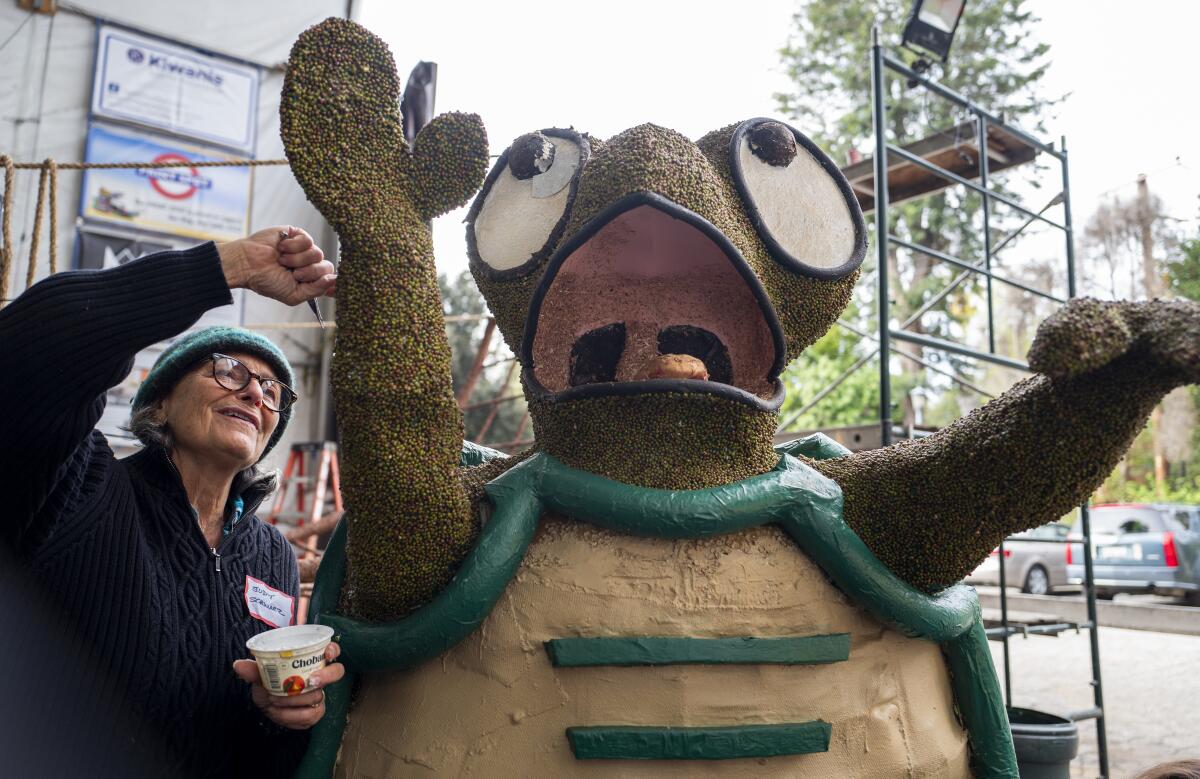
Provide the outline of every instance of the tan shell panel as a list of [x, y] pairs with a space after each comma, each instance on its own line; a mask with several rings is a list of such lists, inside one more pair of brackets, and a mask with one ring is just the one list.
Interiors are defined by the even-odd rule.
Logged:
[[[338, 776], [619, 777], [969, 777], [967, 739], [954, 714], [948, 675], [938, 645], [889, 630], [847, 600], [780, 530], [768, 526], [710, 540], [674, 541], [623, 536], [565, 520], [546, 519], [519, 572], [481, 628], [459, 646], [413, 670], [366, 678], [343, 741]], [[553, 668], [542, 644], [549, 638], [604, 635], [725, 636], [813, 635], [850, 632], [850, 660], [826, 665], [790, 666], [762, 665]], [[576, 761], [563, 731], [575, 725], [729, 725], [800, 722], [821, 718], [833, 725], [828, 754], [716, 761]]]

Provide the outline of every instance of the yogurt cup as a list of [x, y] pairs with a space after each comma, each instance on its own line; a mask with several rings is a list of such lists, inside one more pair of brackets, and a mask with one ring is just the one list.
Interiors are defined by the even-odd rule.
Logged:
[[297, 695], [307, 690], [309, 675], [325, 666], [324, 651], [335, 633], [332, 627], [316, 624], [307, 624], [274, 629], [256, 635], [247, 641], [247, 647], [255, 657], [263, 685], [271, 695], [283, 697]]

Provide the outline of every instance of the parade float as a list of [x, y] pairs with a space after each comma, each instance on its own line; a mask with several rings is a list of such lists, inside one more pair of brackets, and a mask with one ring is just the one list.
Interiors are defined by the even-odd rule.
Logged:
[[[1037, 374], [931, 437], [854, 455], [821, 435], [774, 447], [784, 368], [832, 326], [850, 299], [868, 243], [861, 211], [837, 166], [798, 129], [768, 118], [733, 123], [695, 140], [648, 123], [602, 140], [573, 129], [549, 128], [519, 136], [487, 172], [488, 146], [481, 119], [467, 114], [438, 115], [408, 146], [403, 137], [396, 70], [385, 44], [353, 22], [333, 18], [303, 33], [292, 51], [281, 106], [283, 140], [296, 178], [341, 238], [337, 340], [332, 379], [341, 444], [346, 518], [330, 543], [313, 593], [312, 618], [337, 630], [348, 679], [328, 691], [328, 714], [314, 732], [302, 775], [653, 776], [1017, 776], [1012, 740], [974, 591], [958, 582], [1008, 534], [1055, 519], [1087, 497], [1117, 462], [1160, 396], [1200, 374], [1200, 317], [1194, 304], [1073, 301], [1042, 324], [1029, 358]], [[511, 457], [463, 441], [438, 293], [429, 221], [469, 200], [478, 188], [466, 225], [472, 273], [518, 359], [537, 444]]]

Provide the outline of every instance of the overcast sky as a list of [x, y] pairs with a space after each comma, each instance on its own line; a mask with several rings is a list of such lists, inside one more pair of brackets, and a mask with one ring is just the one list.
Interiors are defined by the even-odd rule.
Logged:
[[[397, 3], [365, 0], [358, 20], [389, 43], [403, 75], [421, 58], [439, 63], [438, 110], [470, 110], [483, 116], [494, 153], [502, 151], [515, 136], [542, 127], [571, 126], [604, 138], [648, 120], [694, 137], [733, 121], [776, 112], [772, 94], [788, 87], [779, 65], [778, 49], [787, 41], [796, 0], [763, 0], [701, 3], [670, 0], [611, 0], [602, 4], [532, 5], [510, 2]], [[1103, 197], [1132, 196], [1137, 173], [1148, 173], [1152, 190], [1164, 198], [1172, 215], [1194, 221], [1200, 202], [1200, 102], [1195, 97], [1196, 30], [1200, 28], [1200, 4], [1178, 0], [1141, 0], [1130, 15], [1129, 4], [1108, 0], [1032, 0], [1027, 6], [1042, 18], [1036, 33], [1051, 44], [1052, 66], [1044, 82], [1046, 95], [1072, 94], [1048, 121], [1046, 141], [1068, 136], [1074, 221], [1081, 227]], [[438, 219], [433, 228], [439, 268], [453, 274], [466, 268], [462, 221], [465, 209]], [[970, 2], [963, 23], [970, 23]]]

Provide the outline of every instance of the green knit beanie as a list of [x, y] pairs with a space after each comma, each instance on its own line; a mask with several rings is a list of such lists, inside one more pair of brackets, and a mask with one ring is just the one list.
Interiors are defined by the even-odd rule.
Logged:
[[[263, 336], [242, 328], [222, 326], [214, 326], [185, 335], [170, 346], [160, 355], [139, 387], [132, 404], [134, 411], [168, 394], [178, 381], [192, 368], [215, 352], [228, 354], [239, 353], [249, 354], [264, 360], [272, 369], [276, 378], [290, 387], [294, 387], [294, 376], [287, 358], [277, 346]], [[279, 416], [277, 425], [262, 454], [264, 458], [279, 441], [289, 422], [293, 406], [288, 406]]]

